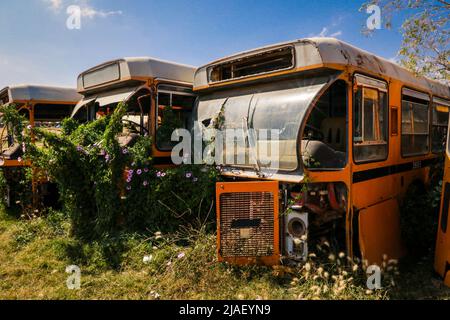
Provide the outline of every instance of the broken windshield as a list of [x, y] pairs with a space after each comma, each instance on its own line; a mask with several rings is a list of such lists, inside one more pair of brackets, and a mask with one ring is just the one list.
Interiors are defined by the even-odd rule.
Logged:
[[[216, 92], [201, 97], [194, 113], [196, 125], [204, 130], [211, 127], [211, 123], [217, 122], [217, 118], [222, 117], [219, 130], [223, 132], [224, 140], [223, 146], [217, 145], [221, 150], [216, 150], [220, 155], [219, 164], [238, 167], [264, 167], [286, 171], [294, 171], [298, 166], [298, 154], [297, 139], [301, 124], [306, 112], [314, 99], [331, 79], [331, 75], [322, 77], [294, 79], [265, 84]], [[255, 133], [255, 146], [251, 142], [252, 138], [245, 135], [246, 128]], [[231, 140], [235, 142], [231, 147], [227, 142]], [[231, 139], [229, 129], [234, 129]], [[275, 154], [278, 159], [272, 161]]]

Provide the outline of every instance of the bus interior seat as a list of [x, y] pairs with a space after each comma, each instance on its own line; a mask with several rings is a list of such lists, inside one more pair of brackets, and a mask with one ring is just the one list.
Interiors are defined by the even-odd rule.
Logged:
[[[345, 166], [346, 162], [346, 152], [337, 151], [325, 143], [321, 141], [315, 140], [302, 140], [302, 148], [303, 152], [302, 157], [304, 163], [312, 167], [316, 165], [320, 166], [322, 168], [341, 168]], [[318, 162], [317, 165], [313, 163]]]

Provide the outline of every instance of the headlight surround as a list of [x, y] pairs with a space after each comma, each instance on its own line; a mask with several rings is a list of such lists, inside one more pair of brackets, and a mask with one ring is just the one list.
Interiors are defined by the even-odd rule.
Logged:
[[304, 221], [301, 219], [296, 217], [291, 219], [290, 218], [288, 225], [288, 232], [293, 236], [299, 238], [300, 238], [307, 233], [307, 228]]

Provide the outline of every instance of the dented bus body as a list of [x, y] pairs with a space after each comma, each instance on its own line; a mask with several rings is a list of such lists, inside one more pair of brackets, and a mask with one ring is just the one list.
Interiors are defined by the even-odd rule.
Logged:
[[[305, 261], [310, 247], [327, 241], [334, 250], [346, 252], [350, 257], [360, 257], [370, 263], [381, 263], [383, 258], [398, 259], [406, 253], [400, 235], [400, 205], [411, 184], [428, 184], [430, 167], [444, 148], [448, 115], [449, 87], [427, 79], [417, 77], [405, 69], [389, 61], [332, 38], [310, 38], [279, 44], [241, 53], [213, 62], [198, 69], [195, 76], [194, 91], [200, 96], [194, 112], [195, 125], [204, 130], [213, 126], [223, 129], [255, 129], [278, 130], [277, 143], [279, 158], [274, 167], [252, 150], [267, 147], [266, 138], [257, 137], [253, 147], [249, 143], [243, 148], [222, 150], [224, 157], [218, 161], [224, 181], [216, 185], [218, 236], [217, 240], [219, 260], [239, 264], [279, 264], [284, 260]], [[234, 163], [238, 155], [245, 159], [244, 163]]]
[[81, 73], [78, 78], [78, 92], [83, 95], [83, 99], [78, 103], [72, 115], [73, 118], [83, 122], [91, 121], [110, 113], [122, 102], [127, 104], [127, 113], [123, 119], [124, 127], [124, 133], [118, 138], [122, 146], [131, 146], [137, 135], [149, 135], [154, 138], [152, 156], [155, 164], [163, 166], [171, 164], [171, 151], [173, 147], [170, 136], [166, 137], [158, 134], [161, 127], [165, 125], [164, 110], [169, 107], [180, 120], [184, 127], [188, 126], [196, 96], [192, 93], [192, 88], [195, 69], [194, 67], [147, 57], [137, 57], [133, 58], [125, 58], [107, 62]]

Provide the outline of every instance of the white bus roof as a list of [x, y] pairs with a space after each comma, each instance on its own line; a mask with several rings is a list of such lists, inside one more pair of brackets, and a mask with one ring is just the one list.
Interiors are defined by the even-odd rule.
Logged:
[[307, 38], [293, 41], [276, 44], [235, 54], [215, 61], [199, 68], [195, 74], [194, 89], [201, 89], [209, 86], [210, 82], [208, 71], [210, 67], [237, 60], [250, 56], [285, 47], [290, 46], [295, 48], [294, 59], [294, 69], [301, 69], [313, 66], [330, 65], [348, 65], [360, 68], [374, 74], [385, 76], [402, 81], [407, 85], [423, 89], [444, 98], [450, 98], [450, 87], [437, 81], [431, 80], [424, 77], [418, 77], [408, 70], [388, 60], [358, 48], [340, 40], [333, 38]]
[[5, 88], [0, 91], [0, 97], [5, 99], [4, 103], [8, 103], [23, 102], [29, 101], [63, 103], [69, 102], [76, 103], [82, 98], [75, 89], [71, 88], [49, 86], [39, 85], [13, 85]]
[[78, 78], [77, 87], [80, 93], [117, 83], [128, 80], [139, 80], [143, 81], [150, 78], [169, 80], [188, 84], [192, 85], [194, 80], [195, 67], [176, 63], [157, 59], [149, 57], [134, 57], [132, 58], [124, 58], [107, 62], [92, 68], [80, 74]]

